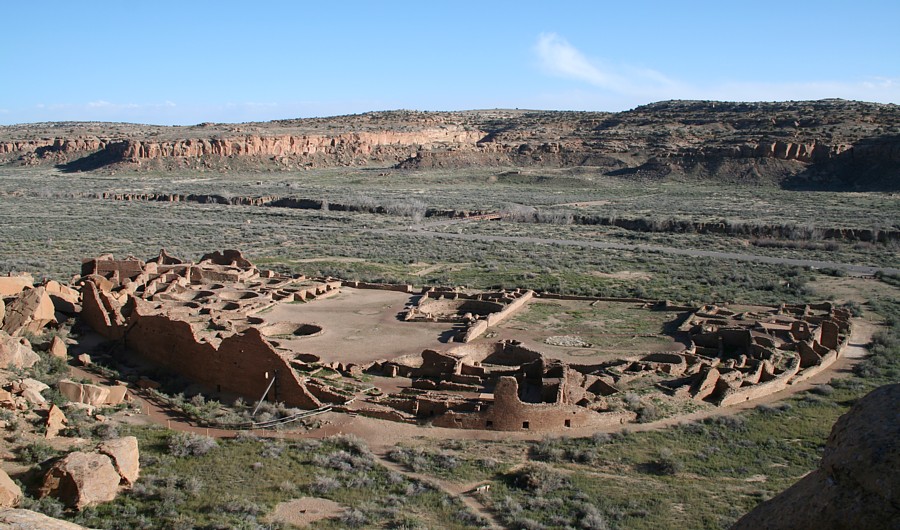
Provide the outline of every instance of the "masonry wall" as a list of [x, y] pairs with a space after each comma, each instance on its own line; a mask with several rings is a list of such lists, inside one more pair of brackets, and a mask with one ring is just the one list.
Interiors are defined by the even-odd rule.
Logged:
[[609, 425], [625, 423], [629, 419], [628, 414], [601, 414], [578, 406], [557, 404], [537, 404], [523, 403], [518, 397], [518, 384], [514, 377], [503, 377], [497, 384], [494, 395], [494, 403], [483, 411], [471, 413], [459, 413], [451, 411], [435, 418], [433, 424], [438, 427], [510, 431], [533, 430], [557, 430], [569, 427], [573, 428], [591, 426]]
[[137, 308], [129, 323], [129, 328], [126, 338], [126, 346], [136, 351], [145, 357], [187, 378], [212, 388], [233, 392], [253, 401], [259, 400], [271, 380], [265, 376], [273, 377], [277, 370], [277, 389], [273, 388], [269, 395], [270, 399], [301, 408], [317, 408], [322, 405], [302, 384], [286, 360], [280, 357], [255, 328], [223, 339], [217, 348], [211, 343], [198, 341], [189, 323], [171, 319], [161, 315], [142, 315]]
[[800, 370], [800, 365], [799, 358], [794, 357], [791, 363], [784, 372], [773, 379], [765, 382], [725, 392], [719, 399], [719, 406], [727, 406], [760, 398], [785, 389], [790, 384], [791, 380]]

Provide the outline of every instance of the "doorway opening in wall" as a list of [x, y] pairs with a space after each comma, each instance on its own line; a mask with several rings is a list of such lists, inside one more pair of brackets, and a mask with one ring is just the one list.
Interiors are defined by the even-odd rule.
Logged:
[[566, 419], [565, 421], [564, 419], [564, 425], [566, 428], [570, 428], [571, 426], [571, 421], [570, 419]]
[[493, 421], [491, 420], [487, 420], [486, 423], [486, 427], [489, 428], [493, 427]]
[[522, 428], [525, 429], [529, 429], [530, 425], [528, 421], [524, 421], [522, 425]]

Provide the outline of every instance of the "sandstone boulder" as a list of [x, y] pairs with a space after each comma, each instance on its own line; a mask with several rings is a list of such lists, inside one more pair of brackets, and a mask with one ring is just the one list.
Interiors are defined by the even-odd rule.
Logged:
[[87, 528], [73, 523], [56, 519], [34, 511], [23, 509], [0, 509], [0, 528], [11, 530], [88, 530]]
[[0, 297], [5, 297], [17, 295], [24, 290], [32, 287], [34, 283], [34, 277], [26, 273], [21, 273], [14, 275], [12, 274], [5, 276], [0, 276]]
[[133, 485], [137, 480], [140, 472], [138, 442], [135, 436], [126, 437], [105, 441], [99, 445], [98, 450], [101, 454], [105, 454], [111, 458], [123, 482], [128, 485]]
[[824, 528], [853, 530], [873, 528], [897, 528], [900, 518], [900, 446], [897, 442], [900, 437], [900, 384], [882, 386], [863, 398], [836, 422], [828, 439], [820, 466], [791, 487], [772, 499], [761, 504], [737, 522], [731, 530], [811, 530]]
[[88, 506], [113, 500], [118, 492], [120, 477], [108, 455], [93, 453], [73, 452], [56, 462], [48, 471], [38, 492], [38, 497], [55, 496], [67, 506], [80, 510]]
[[46, 429], [45, 434], [45, 438], [52, 438], [57, 436], [67, 426], [67, 418], [60, 408], [53, 404], [48, 411], [48, 416], [45, 423]]
[[81, 384], [68, 380], [62, 380], [57, 383], [57, 387], [60, 393], [68, 400], [74, 402], [81, 403], [83, 399], [83, 388]]
[[47, 384], [32, 378], [24, 378], [24, 379], [17, 381], [12, 384], [13, 393], [23, 393], [30, 389], [40, 393], [50, 388]]
[[29, 388], [22, 392], [21, 395], [27, 402], [36, 405], [42, 405], [46, 403], [46, 400], [40, 392], [32, 388]]
[[0, 330], [0, 368], [6, 368], [11, 366], [17, 368], [29, 368], [39, 361], [40, 357], [33, 351], [29, 342], [23, 338], [13, 337], [4, 331]]
[[80, 296], [78, 291], [63, 285], [53, 280], [49, 280], [43, 285], [57, 310], [63, 313], [71, 315], [77, 313]]
[[6, 508], [18, 506], [22, 499], [22, 492], [20, 487], [10, 478], [6, 472], [0, 469], [0, 507]]
[[89, 366], [92, 362], [90, 355], [86, 353], [83, 353], [79, 355], [78, 354], [77, 359], [82, 366]]
[[113, 406], [118, 405], [129, 399], [127, 391], [127, 387], [123, 384], [108, 387], [108, 393], [105, 404]]
[[64, 360], [67, 359], [68, 349], [65, 341], [58, 336], [54, 336], [51, 342], [48, 352], [53, 356]]
[[16, 408], [15, 402], [12, 394], [6, 390], [0, 388], [0, 407], [11, 410]]
[[82, 402], [92, 406], [102, 406], [107, 404], [107, 399], [109, 395], [109, 388], [97, 385], [89, 384], [83, 384]]
[[47, 293], [45, 287], [37, 287], [22, 292], [7, 305], [2, 330], [14, 336], [27, 332], [38, 333], [47, 325], [55, 322], [55, 309], [51, 299]]

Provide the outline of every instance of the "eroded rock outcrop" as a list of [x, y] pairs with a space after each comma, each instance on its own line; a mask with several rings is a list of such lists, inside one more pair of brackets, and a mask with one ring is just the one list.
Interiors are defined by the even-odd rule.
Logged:
[[866, 528], [897, 528], [900, 518], [900, 442], [900, 384], [882, 386], [863, 398], [836, 422], [828, 439], [822, 461], [817, 469], [774, 498], [761, 504], [734, 525], [731, 530], [817, 530], [822, 528], [856, 530]]

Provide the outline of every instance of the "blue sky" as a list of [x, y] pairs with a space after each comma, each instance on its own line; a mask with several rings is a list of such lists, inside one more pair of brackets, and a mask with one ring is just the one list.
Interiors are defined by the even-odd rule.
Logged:
[[231, 122], [331, 115], [393, 109], [454, 110], [481, 108], [525, 108], [615, 111], [665, 99], [701, 99], [763, 101], [836, 97], [900, 104], [900, 3], [895, 0], [710, 2], [641, 1], [545, 2], [418, 2], [176, 1], [9, 3], [3, 5], [0, 44], [0, 124], [70, 120], [122, 121], [163, 124], [192, 124], [206, 121]]

